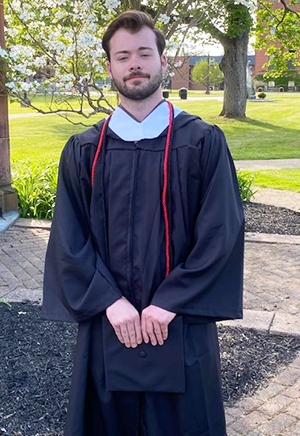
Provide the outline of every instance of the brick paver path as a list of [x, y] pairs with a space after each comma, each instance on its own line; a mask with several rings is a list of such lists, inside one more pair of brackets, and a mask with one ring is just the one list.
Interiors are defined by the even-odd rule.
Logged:
[[[37, 301], [41, 301], [45, 252], [49, 234], [50, 223], [24, 220], [18, 220], [17, 224], [3, 233], [0, 233], [0, 298], [10, 301], [19, 301], [25, 299]], [[33, 227], [27, 227], [29, 224], [46, 227], [45, 228]]]
[[300, 356], [293, 363], [270, 382], [267, 388], [259, 390], [254, 397], [246, 398], [242, 400], [234, 407], [226, 410], [228, 428], [228, 436], [296, 436], [300, 436]]
[[[244, 305], [245, 309], [256, 310], [275, 311], [279, 313], [286, 313], [296, 316], [300, 314], [300, 237], [280, 237], [273, 235], [265, 235], [265, 239], [246, 237], [245, 264], [245, 284]], [[16, 224], [5, 232], [0, 234], [0, 298], [5, 296], [8, 301], [17, 301], [25, 297], [31, 300], [41, 297], [45, 251], [49, 235], [50, 223], [45, 222], [31, 221], [19, 219]]]
[[262, 310], [273, 311], [295, 315], [300, 314], [300, 237], [298, 237], [299, 245], [286, 243], [285, 244], [284, 240], [280, 243], [266, 243], [250, 242], [246, 243], [246, 255], [244, 282], [245, 290], [244, 308], [254, 310], [258, 309]]

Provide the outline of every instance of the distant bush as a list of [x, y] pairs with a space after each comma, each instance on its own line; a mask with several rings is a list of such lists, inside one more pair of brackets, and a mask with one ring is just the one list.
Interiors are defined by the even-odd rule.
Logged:
[[243, 202], [250, 201], [255, 193], [256, 191], [253, 190], [252, 186], [255, 176], [252, 174], [246, 171], [237, 170], [237, 175], [241, 197]]
[[12, 174], [13, 186], [18, 192], [20, 215], [22, 218], [52, 219], [54, 211], [56, 193], [58, 166], [57, 162], [52, 160], [47, 160], [33, 161], [29, 160], [18, 162], [13, 162], [12, 167]]
[[258, 98], [261, 99], [265, 99], [266, 97], [266, 93], [262, 92], [261, 91], [258, 95]]

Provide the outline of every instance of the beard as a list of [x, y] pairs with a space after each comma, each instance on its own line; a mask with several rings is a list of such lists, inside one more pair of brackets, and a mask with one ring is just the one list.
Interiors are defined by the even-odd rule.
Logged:
[[[160, 86], [162, 82], [162, 69], [160, 72], [151, 78], [148, 74], [141, 73], [137, 72], [133, 73], [122, 80], [119, 80], [113, 77], [113, 82], [116, 88], [119, 92], [121, 94], [125, 97], [132, 100], [141, 100], [145, 99], [149, 97], [156, 92], [156, 91]], [[133, 78], [136, 76], [141, 76], [146, 77], [151, 79], [144, 84], [141, 82], [144, 80], [137, 77], [136, 80], [132, 79], [131, 81], [133, 85], [130, 89], [127, 85], [127, 81], [129, 78]]]

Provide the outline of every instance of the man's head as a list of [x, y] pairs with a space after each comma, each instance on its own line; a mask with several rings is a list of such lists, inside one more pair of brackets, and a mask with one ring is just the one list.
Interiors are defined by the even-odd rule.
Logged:
[[115, 32], [120, 29], [124, 29], [133, 34], [138, 32], [145, 26], [149, 28], [154, 32], [156, 39], [157, 48], [161, 57], [165, 48], [165, 39], [163, 33], [159, 29], [155, 28], [154, 23], [152, 19], [148, 14], [141, 11], [133, 10], [128, 11], [124, 12], [111, 22], [103, 36], [102, 42], [102, 46], [106, 54], [109, 61], [110, 61], [110, 41]]
[[162, 80], [162, 72], [166, 72], [167, 62], [163, 52], [165, 45], [165, 40], [163, 35], [159, 30], [155, 28], [151, 17], [144, 13], [139, 11], [127, 11], [122, 14], [113, 21], [105, 32], [102, 42], [103, 48], [107, 54], [108, 58], [108, 62], [107, 66], [110, 77], [114, 80], [115, 86], [122, 95], [133, 100], [142, 100], [154, 94], [160, 87]]

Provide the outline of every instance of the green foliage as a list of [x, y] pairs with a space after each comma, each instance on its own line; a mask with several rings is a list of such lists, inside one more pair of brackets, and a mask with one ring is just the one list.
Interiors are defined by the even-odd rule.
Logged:
[[266, 94], [264, 92], [260, 92], [258, 95], [258, 98], [261, 99], [265, 99], [266, 98]]
[[236, 38], [240, 36], [243, 32], [249, 32], [249, 30], [252, 26], [253, 22], [251, 15], [248, 8], [241, 4], [237, 4], [230, 2], [225, 2], [226, 8], [227, 9], [226, 20], [227, 35], [231, 38]]
[[7, 302], [4, 300], [0, 298], [0, 304], [3, 303], [1, 304], [5, 304], [10, 307], [11, 307], [11, 304], [8, 302]]
[[203, 59], [200, 62], [196, 63], [192, 71], [192, 79], [196, 82], [201, 84], [205, 86], [214, 86], [219, 83], [223, 80], [223, 74], [219, 67], [217, 63], [211, 60], [209, 65], [207, 60]]
[[[256, 48], [261, 49], [266, 49], [266, 55], [269, 56], [269, 61], [263, 66], [269, 68], [269, 71], [265, 73], [264, 77], [271, 80], [280, 77], [291, 69], [291, 64], [295, 68], [300, 67], [300, 13], [298, 7], [298, 13], [283, 7], [282, 2], [278, 1], [261, 0], [257, 14], [256, 39]], [[296, 11], [295, 5], [299, 5], [299, 0], [291, 0], [288, 6]], [[281, 2], [281, 7], [275, 9], [278, 5]]]
[[13, 186], [18, 191], [20, 213], [21, 217], [26, 218], [49, 219], [53, 218], [56, 193], [58, 167], [57, 166], [57, 162], [50, 160], [33, 161], [29, 160], [18, 162], [13, 162], [12, 171]]
[[241, 198], [243, 202], [250, 201], [256, 191], [253, 190], [252, 186], [255, 176], [249, 172], [245, 171], [237, 170], [237, 175], [239, 186], [239, 187]]

